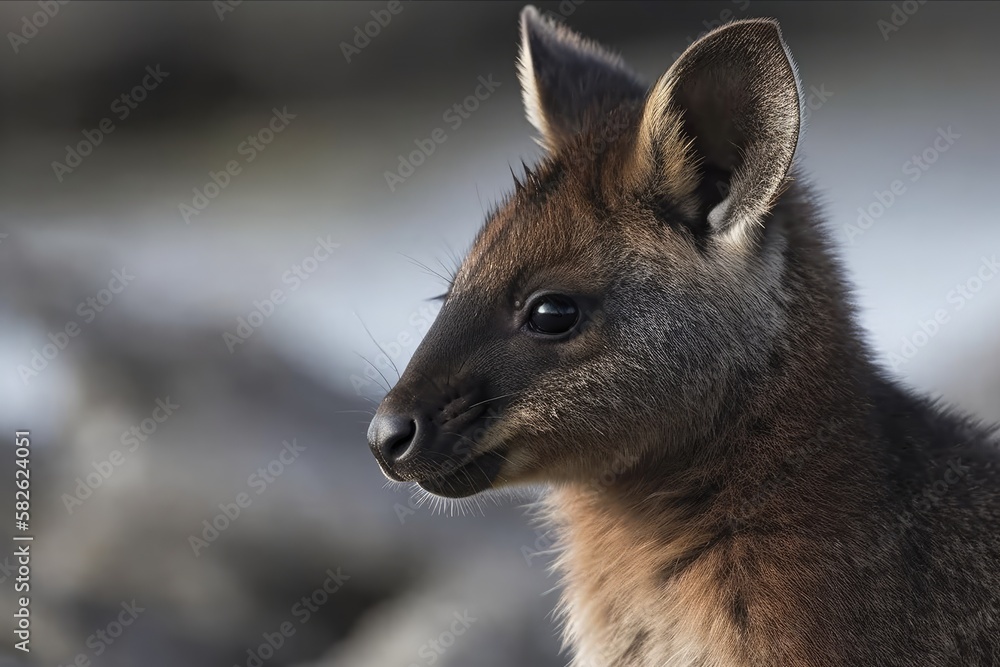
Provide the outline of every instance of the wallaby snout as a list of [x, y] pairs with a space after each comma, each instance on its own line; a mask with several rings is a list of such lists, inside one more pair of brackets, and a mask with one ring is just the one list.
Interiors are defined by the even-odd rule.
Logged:
[[369, 445], [384, 474], [393, 481], [414, 481], [427, 491], [449, 497], [462, 497], [474, 494], [490, 487], [497, 475], [502, 461], [502, 450], [484, 451], [478, 444], [488, 422], [486, 418], [491, 401], [486, 397], [486, 383], [467, 375], [457, 377], [448, 371], [436, 376], [412, 370], [404, 376], [379, 406], [368, 430]]

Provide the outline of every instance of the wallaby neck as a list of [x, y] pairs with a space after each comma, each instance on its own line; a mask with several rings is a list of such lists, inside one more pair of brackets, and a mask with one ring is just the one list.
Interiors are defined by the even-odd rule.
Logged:
[[[768, 550], [758, 534], [772, 534], [783, 525], [813, 525], [822, 518], [828, 523], [819, 529], [836, 532], [838, 518], [860, 512], [874, 475], [869, 430], [874, 401], [872, 390], [880, 381], [856, 332], [838, 269], [826, 254], [817, 229], [789, 234], [786, 255], [792, 267], [830, 263], [815, 273], [793, 268], [784, 279], [790, 335], [776, 341], [768, 370], [736, 389], [723, 419], [688, 441], [652, 445], [632, 461], [609, 461], [609, 467], [593, 479], [561, 484], [547, 498], [553, 519], [561, 528], [563, 551], [558, 564], [566, 579], [564, 603], [569, 638], [592, 665], [633, 664], [627, 654], [641, 651], [647, 637], [673, 637], [674, 649], [701, 655], [707, 664], [740, 664], [735, 656], [711, 653], [740, 645], [739, 612], [725, 606], [733, 591], [752, 590], [758, 583], [750, 571], [733, 580], [720, 574], [742, 566], [734, 550]], [[796, 262], [796, 254], [811, 253], [810, 262]]]

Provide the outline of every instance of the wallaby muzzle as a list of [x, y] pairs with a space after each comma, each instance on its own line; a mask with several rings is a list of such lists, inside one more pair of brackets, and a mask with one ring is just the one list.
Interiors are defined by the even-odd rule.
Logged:
[[490, 487], [496, 477], [503, 459], [502, 452], [477, 452], [477, 438], [488, 426], [484, 418], [490, 402], [485, 396], [484, 383], [468, 379], [436, 381], [418, 371], [406, 372], [380, 405], [367, 433], [369, 444], [384, 474], [394, 481], [415, 481], [424, 489], [438, 495], [457, 498], [472, 495]]

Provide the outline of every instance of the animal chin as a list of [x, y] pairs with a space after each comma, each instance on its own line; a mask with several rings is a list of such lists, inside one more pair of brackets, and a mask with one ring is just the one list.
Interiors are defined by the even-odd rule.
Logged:
[[445, 465], [435, 474], [416, 481], [421, 488], [436, 495], [451, 498], [461, 498], [479, 493], [492, 487], [504, 461], [502, 453], [498, 451], [490, 451], [472, 458], [456, 466]]

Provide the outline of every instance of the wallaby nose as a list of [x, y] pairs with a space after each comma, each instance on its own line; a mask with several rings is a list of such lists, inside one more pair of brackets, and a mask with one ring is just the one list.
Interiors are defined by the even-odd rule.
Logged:
[[369, 444], [386, 466], [393, 466], [408, 452], [416, 437], [417, 431], [417, 424], [415, 420], [408, 416], [398, 413], [387, 412], [383, 413], [379, 412], [371, 423], [368, 433]]

